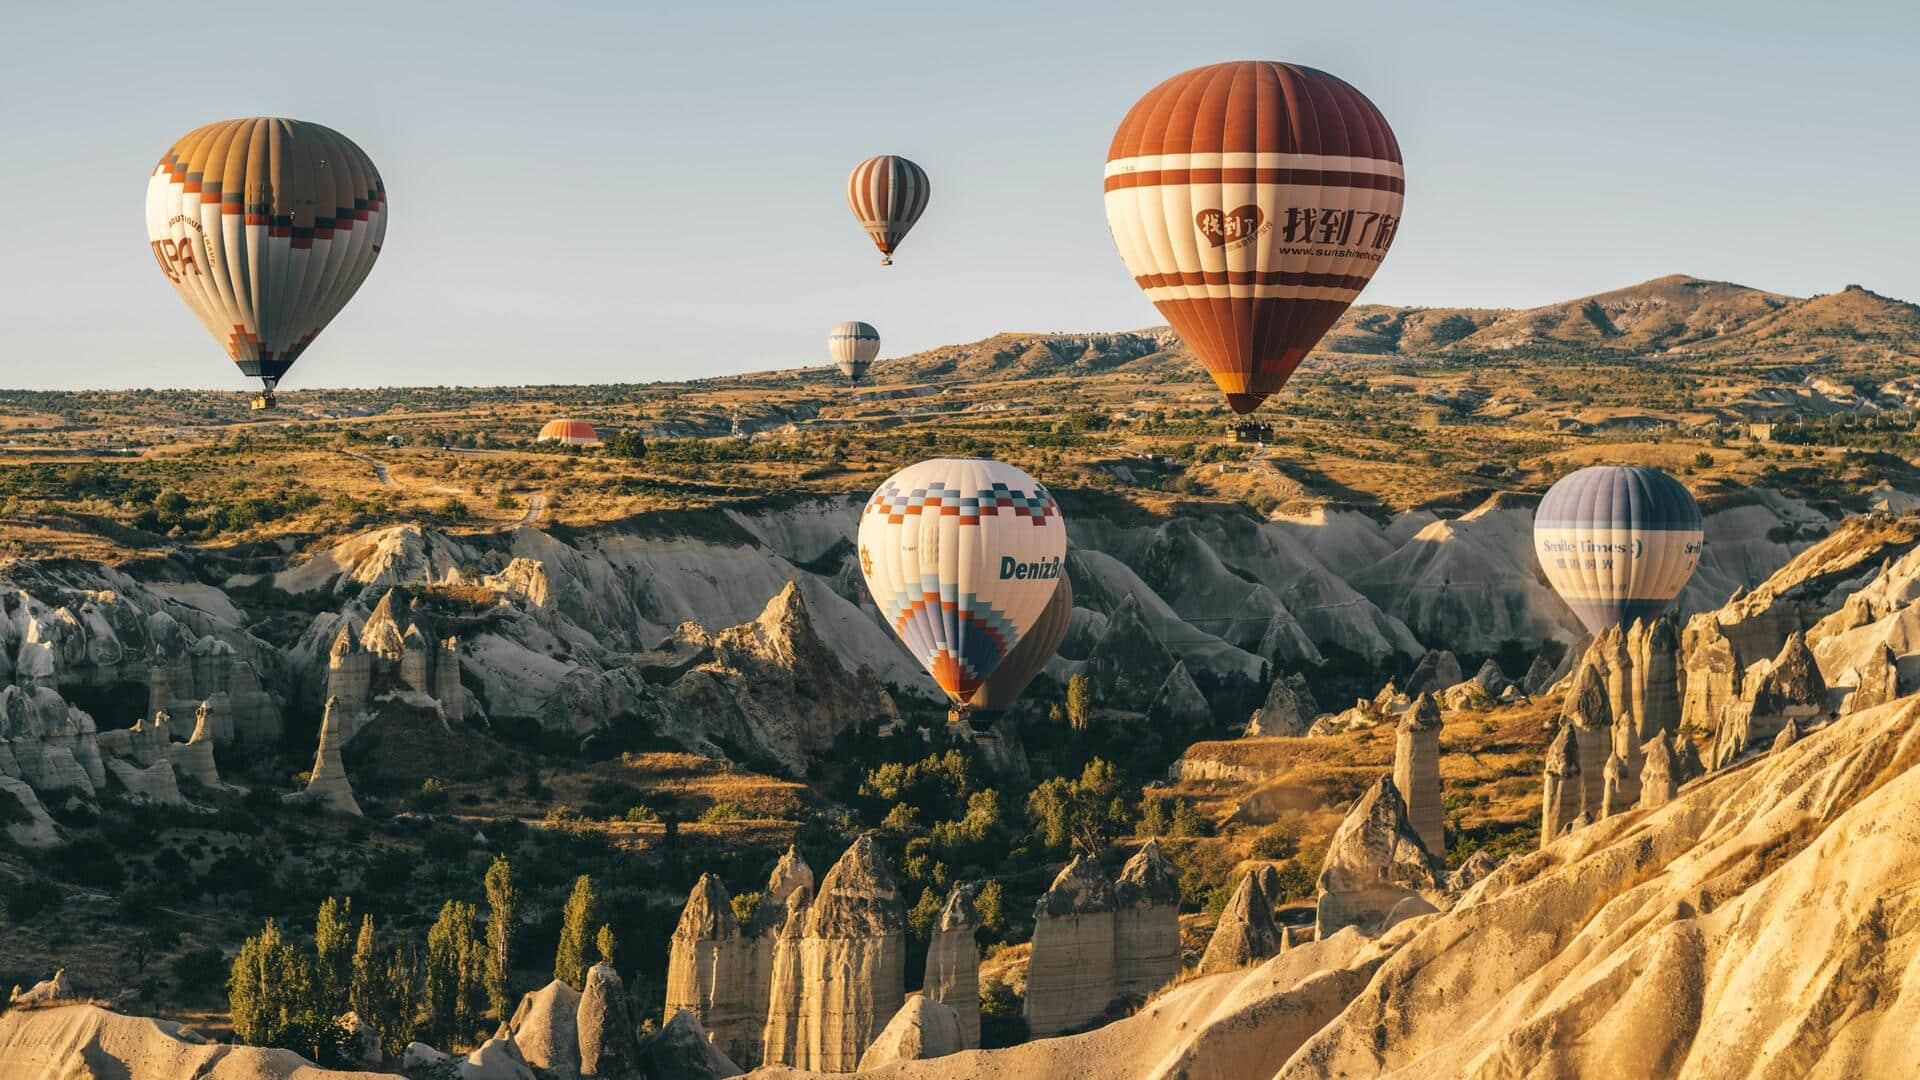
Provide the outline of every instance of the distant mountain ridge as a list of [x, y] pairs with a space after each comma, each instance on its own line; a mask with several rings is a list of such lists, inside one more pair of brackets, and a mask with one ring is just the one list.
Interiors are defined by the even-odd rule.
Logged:
[[[1804, 298], [1676, 274], [1601, 293], [1528, 309], [1355, 306], [1331, 330], [1315, 353], [1373, 358], [1462, 359], [1528, 350], [1546, 353], [1594, 352], [1617, 355], [1786, 364], [1829, 362], [1846, 365], [1920, 362], [1920, 306], [1850, 285], [1839, 292]], [[1148, 375], [1191, 361], [1190, 352], [1165, 326], [1129, 332], [1061, 334], [1010, 333], [879, 362], [875, 374], [882, 381], [991, 381], [1124, 370]]]

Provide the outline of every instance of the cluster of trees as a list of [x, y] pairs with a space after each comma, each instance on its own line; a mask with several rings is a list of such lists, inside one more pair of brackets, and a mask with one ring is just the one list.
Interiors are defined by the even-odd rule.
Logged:
[[[378, 1033], [383, 1054], [396, 1059], [413, 1040], [452, 1050], [472, 1046], [485, 1020], [505, 1020], [514, 1001], [511, 976], [521, 916], [520, 895], [509, 859], [496, 855], [485, 875], [486, 918], [470, 902], [447, 900], [422, 943], [378, 931], [372, 914], [361, 914], [356, 931], [352, 898], [329, 897], [318, 907], [311, 949], [299, 947], [270, 918], [260, 933], [246, 940], [229, 968], [227, 990], [234, 1033], [247, 1044], [288, 1048], [324, 1065], [354, 1065], [353, 1033], [341, 1019], [351, 1011]], [[553, 976], [583, 990], [594, 949], [599, 963], [610, 963], [616, 944], [589, 876], [577, 877], [566, 905]]]

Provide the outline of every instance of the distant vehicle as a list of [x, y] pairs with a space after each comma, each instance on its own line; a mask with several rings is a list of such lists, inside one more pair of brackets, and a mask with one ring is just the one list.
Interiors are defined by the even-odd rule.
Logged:
[[166, 278], [246, 376], [260, 378], [264, 391], [251, 403], [254, 409], [274, 408], [277, 383], [360, 287], [381, 251], [388, 214], [385, 188], [369, 157], [350, 140], [326, 127], [289, 118], [253, 117], [208, 124], [181, 137], [160, 160], [149, 178], [146, 215], [151, 249]]
[[1111, 142], [1103, 180], [1110, 233], [1134, 279], [1212, 376], [1235, 413], [1246, 414], [1277, 392], [1373, 276], [1397, 233], [1405, 185], [1401, 156], [1389, 124], [1370, 100], [1342, 80], [1312, 68], [1267, 60], [1213, 64], [1176, 75], [1147, 93], [1125, 116]]
[[1661, 616], [1693, 575], [1704, 547], [1702, 515], [1693, 497], [1680, 483], [1659, 470], [1640, 466], [1596, 466], [1576, 470], [1552, 486], [1535, 512], [1534, 531], [1535, 554], [1548, 581], [1591, 633], [1641, 620], [1651, 620]]
[[858, 558], [869, 592], [886, 622], [950, 697], [955, 719], [967, 719], [976, 694], [1044, 617], [1065, 569], [1066, 531], [1057, 502], [1037, 480], [1013, 466], [981, 458], [937, 458], [906, 467], [883, 482], [864, 507], [858, 531]]
[[930, 183], [924, 170], [912, 161], [895, 155], [880, 155], [861, 162], [849, 175], [846, 192], [850, 208], [882, 254], [882, 265], [891, 265], [894, 251], [925, 210], [930, 193]]
[[584, 421], [571, 419], [555, 419], [544, 425], [537, 437], [537, 442], [557, 442], [565, 445], [584, 446], [597, 446], [600, 442], [600, 437], [592, 425]]
[[828, 335], [829, 352], [839, 371], [851, 381], [858, 384], [877, 355], [880, 347], [880, 338], [876, 329], [869, 324], [857, 321], [848, 321], [836, 325]]

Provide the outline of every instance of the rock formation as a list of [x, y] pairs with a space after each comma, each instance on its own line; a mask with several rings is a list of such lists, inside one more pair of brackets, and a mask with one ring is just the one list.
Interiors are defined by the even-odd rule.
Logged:
[[782, 928], [788, 920], [788, 898], [803, 888], [810, 896], [814, 881], [813, 871], [791, 844], [771, 871], [767, 885], [750, 925], [744, 928], [751, 948], [747, 982], [747, 1033], [742, 1054], [729, 1056], [744, 1067], [751, 1068], [762, 1061], [762, 1045], [770, 1004], [770, 991], [773, 981], [773, 961]]
[[1088, 1024], [1105, 1012], [1115, 997], [1114, 887], [1095, 860], [1077, 855], [1058, 875], [1036, 905], [1024, 1011], [1033, 1037], [1046, 1037]]
[[24, 781], [9, 775], [0, 775], [0, 800], [10, 800], [19, 807], [18, 813], [0, 813], [0, 819], [6, 819], [5, 834], [16, 844], [29, 849], [45, 849], [65, 843], [65, 835], [51, 817], [32, 788]]
[[1622, 790], [1623, 780], [1627, 767], [1618, 754], [1609, 754], [1603, 769], [1603, 794], [1599, 817], [1603, 819], [1622, 812], [1630, 807], [1631, 803], [1627, 801]]
[[1722, 713], [1728, 704], [1739, 697], [1741, 669], [1731, 643], [1724, 635], [1714, 612], [1706, 612], [1695, 616], [1689, 621], [1683, 636], [1685, 687], [1681, 712], [1681, 725], [1692, 730], [1710, 732], [1717, 730]]
[[1097, 699], [1113, 707], [1145, 711], [1176, 661], [1146, 620], [1137, 597], [1129, 593], [1110, 614], [1104, 631], [1087, 660], [1086, 671], [1093, 683]]
[[1490, 874], [1500, 865], [1500, 861], [1486, 849], [1480, 849], [1470, 856], [1448, 875], [1446, 881], [1446, 892], [1456, 897], [1463, 894]]
[[1145, 999], [1177, 976], [1181, 961], [1179, 910], [1181, 899], [1177, 871], [1156, 840], [1150, 840], [1127, 861], [1115, 882], [1114, 963], [1115, 995]]
[[871, 833], [862, 834], [821, 879], [819, 892], [808, 909], [805, 937], [801, 940], [802, 1024], [793, 1065], [822, 1072], [846, 1072], [856, 1068], [861, 1053], [904, 1002], [905, 913], [898, 887]]
[[1183, 661], [1176, 661], [1145, 711], [1149, 723], [1170, 730], [1193, 729], [1207, 724], [1211, 719], [1211, 709]]
[[1403, 692], [1409, 699], [1416, 699], [1423, 694], [1436, 694], [1463, 681], [1464, 674], [1457, 657], [1451, 652], [1444, 649], [1431, 649], [1423, 655], [1410, 675]]
[[1747, 748], [1767, 746], [1790, 720], [1808, 724], [1827, 713], [1827, 687], [1816, 662], [1801, 633], [1790, 633], [1777, 658], [1755, 664], [1743, 678], [1740, 697], [1724, 705], [1715, 735], [1712, 760], [1714, 769], [1734, 762]]
[[78, 996], [63, 968], [56, 970], [52, 977], [42, 981], [23, 991], [20, 987], [14, 986], [8, 1001], [12, 1005], [40, 1005], [62, 1000], [74, 999]]
[[305, 791], [287, 797], [309, 801], [331, 812], [362, 817], [362, 812], [353, 794], [340, 754], [342, 742], [335, 699], [329, 699], [321, 724], [315, 758]]
[[666, 691], [667, 718], [673, 732], [685, 729], [698, 739], [718, 739], [748, 752], [758, 752], [784, 764], [793, 775], [803, 775], [808, 761], [830, 748], [841, 733], [857, 725], [886, 726], [900, 722], [893, 700], [869, 668], [850, 671], [817, 633], [801, 589], [790, 581], [765, 607], [756, 620], [709, 636], [697, 626], [684, 626], [675, 634], [679, 649], [691, 650], [699, 661]]
[[1604, 637], [1597, 640], [1585, 660], [1575, 668], [1572, 683], [1563, 702], [1562, 715], [1564, 726], [1572, 731], [1578, 757], [1580, 785], [1577, 795], [1579, 808], [1591, 816], [1598, 813], [1603, 793], [1603, 772], [1606, 759], [1612, 750], [1614, 720], [1601, 657], [1606, 642]]
[[967, 1048], [954, 1010], [945, 1004], [931, 1000], [922, 993], [910, 996], [862, 1056], [858, 1068], [863, 1072], [896, 1063], [943, 1057]]
[[801, 884], [787, 898], [784, 919], [777, 934], [770, 962], [767, 1015], [760, 1044], [761, 1062], [771, 1065], [797, 1065], [804, 1036], [810, 1027], [805, 1009], [802, 946], [812, 894], [811, 886]]
[[1282, 951], [1284, 939], [1273, 919], [1273, 906], [1256, 875], [1248, 874], [1240, 882], [1223, 909], [1198, 966], [1198, 974], [1211, 975], [1242, 968]]
[[624, 985], [616, 970], [604, 964], [597, 964], [587, 971], [585, 988], [578, 1004], [577, 1019], [581, 1076], [587, 1080], [637, 1080], [640, 1076], [638, 1046]]
[[1439, 740], [1443, 724], [1440, 710], [1431, 694], [1422, 692], [1397, 726], [1396, 734], [1393, 782], [1405, 803], [1408, 822], [1431, 856], [1444, 859], [1444, 816], [1439, 765], [1440, 749]]
[[577, 1020], [581, 994], [557, 978], [541, 989], [524, 995], [508, 1023], [508, 1029], [528, 1065], [554, 1080], [578, 1080], [580, 1073], [580, 1043]]
[[670, 1077], [676, 1080], [717, 1080], [740, 1075], [743, 1070], [715, 1046], [692, 1010], [681, 1010], [670, 1017], [657, 1034], [639, 1048], [640, 1074], [651, 1080]]
[[1891, 648], [1882, 642], [1872, 653], [1868, 663], [1861, 668], [1854, 690], [1846, 701], [1846, 712], [1861, 711], [1884, 704], [1901, 696], [1901, 682], [1896, 658]]
[[1659, 808], [1674, 798], [1680, 784], [1679, 769], [1672, 747], [1673, 736], [1663, 731], [1644, 745], [1641, 775], [1640, 807], [1648, 809]]
[[1333, 835], [1317, 881], [1315, 938], [1324, 939], [1346, 926], [1358, 926], [1363, 932], [1375, 933], [1398, 902], [1410, 895], [1439, 895], [1433, 860], [1406, 818], [1406, 807], [1390, 777], [1383, 777], [1358, 800]]
[[1802, 736], [1798, 721], [1789, 719], [1776, 736], [1770, 748], [1770, 752], [1778, 752], [1788, 747]]
[[1563, 722], [1548, 749], [1544, 766], [1541, 841], [1543, 846], [1549, 844], [1568, 829], [1572, 821], [1582, 813], [1582, 769], [1574, 724]]
[[381, 701], [398, 698], [431, 711], [444, 721], [459, 722], [467, 715], [466, 695], [460, 680], [459, 639], [434, 637], [425, 609], [416, 609], [398, 589], [389, 588], [356, 632], [352, 619], [341, 618], [328, 651], [325, 678], [326, 696], [336, 703], [342, 744], [353, 742], [374, 719]]
[[683, 1010], [693, 1011], [723, 1054], [736, 1061], [754, 1056], [764, 1018], [752, 1015], [754, 944], [741, 931], [722, 881], [714, 874], [703, 874], [691, 891], [671, 941], [662, 1024]]
[[1304, 736], [1317, 714], [1317, 708], [1312, 704], [1310, 692], [1302, 696], [1306, 685], [1298, 674], [1274, 677], [1263, 705], [1252, 714], [1246, 730], [1246, 736]]
[[978, 1048], [980, 1040], [979, 958], [975, 932], [980, 922], [974, 904], [980, 889], [979, 883], [965, 882], [955, 886], [932, 931], [925, 967], [924, 994], [928, 1000], [947, 1006], [954, 1014], [959, 1033], [959, 1049]]
[[105, 764], [109, 775], [116, 780], [131, 801], [156, 806], [180, 807], [188, 805], [179, 789], [171, 761], [160, 761], [144, 768], [120, 758], [107, 758]]

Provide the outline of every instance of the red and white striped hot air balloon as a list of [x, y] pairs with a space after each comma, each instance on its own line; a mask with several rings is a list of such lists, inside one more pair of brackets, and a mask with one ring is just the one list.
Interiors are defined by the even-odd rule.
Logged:
[[1248, 413], [1280, 388], [1372, 277], [1398, 232], [1405, 180], [1398, 145], [1383, 115], [1362, 93], [1330, 74], [1298, 65], [1267, 61], [1238, 61], [1205, 66], [1174, 76], [1149, 92], [1127, 114], [1113, 137], [1105, 170], [1105, 204], [1111, 233], [1131, 274], [1213, 377], [1236, 413]]
[[912, 161], [895, 155], [881, 155], [864, 160], [850, 172], [847, 184], [847, 196], [850, 208], [882, 254], [882, 265], [891, 265], [893, 252], [925, 210], [930, 192], [929, 180], [924, 170]]

